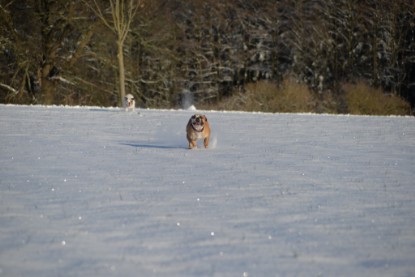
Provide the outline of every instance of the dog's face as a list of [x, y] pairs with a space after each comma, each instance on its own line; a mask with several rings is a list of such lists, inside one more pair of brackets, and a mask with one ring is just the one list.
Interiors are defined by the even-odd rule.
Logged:
[[192, 116], [190, 120], [192, 125], [195, 130], [199, 131], [203, 130], [204, 126], [207, 121], [207, 120], [206, 116], [198, 114], [196, 114]]
[[131, 108], [135, 106], [135, 100], [133, 95], [129, 94], [127, 94], [124, 98], [124, 103], [125, 101], [126, 108]]

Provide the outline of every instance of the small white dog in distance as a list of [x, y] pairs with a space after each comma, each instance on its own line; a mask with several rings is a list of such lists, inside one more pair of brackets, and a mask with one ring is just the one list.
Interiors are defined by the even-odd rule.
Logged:
[[136, 110], [135, 109], [135, 99], [133, 95], [132, 94], [128, 94], [124, 97], [123, 102], [123, 106], [127, 112], [131, 110], [132, 111]]

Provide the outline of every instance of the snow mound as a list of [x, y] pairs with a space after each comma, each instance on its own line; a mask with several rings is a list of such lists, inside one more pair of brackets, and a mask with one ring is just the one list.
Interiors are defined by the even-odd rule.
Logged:
[[193, 105], [191, 105], [185, 110], [190, 111], [196, 111], [197, 110], [195, 106]]

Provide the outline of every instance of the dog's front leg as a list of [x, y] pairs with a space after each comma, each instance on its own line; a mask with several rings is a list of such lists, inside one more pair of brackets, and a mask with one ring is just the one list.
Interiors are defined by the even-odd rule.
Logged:
[[189, 140], [189, 149], [192, 149], [197, 146], [196, 141], [193, 141]]
[[204, 147], [207, 148], [209, 144], [209, 137], [206, 137], [204, 140]]

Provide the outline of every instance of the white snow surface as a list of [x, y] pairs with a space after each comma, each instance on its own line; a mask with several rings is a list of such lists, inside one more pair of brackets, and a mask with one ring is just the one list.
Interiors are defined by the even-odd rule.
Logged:
[[276, 114], [205, 111], [212, 129], [211, 148], [188, 150], [184, 127], [194, 110], [138, 110], [129, 113], [116, 108], [22, 106], [0, 105], [0, 276], [415, 276], [415, 117], [383, 117], [298, 114]]

